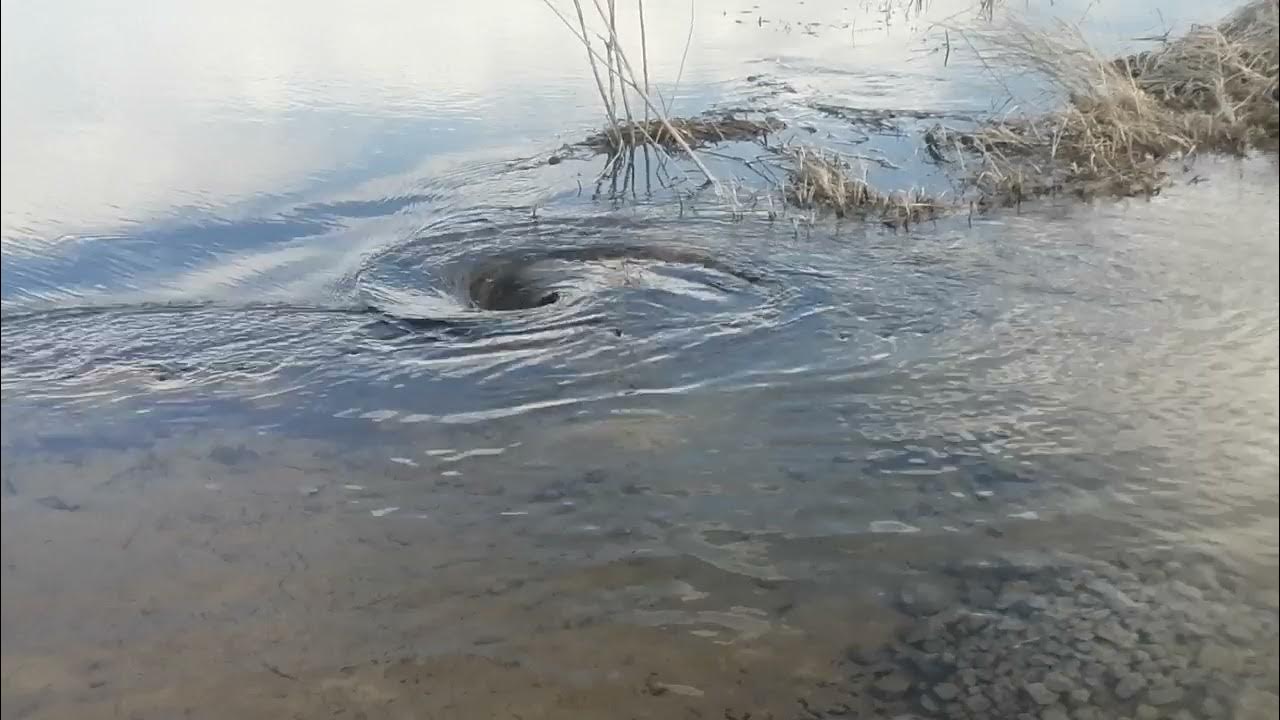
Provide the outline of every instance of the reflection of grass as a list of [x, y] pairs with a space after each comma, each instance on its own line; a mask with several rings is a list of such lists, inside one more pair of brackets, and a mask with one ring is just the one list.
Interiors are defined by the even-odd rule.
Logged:
[[1065, 189], [1082, 195], [1103, 194], [1130, 195], [1155, 193], [1164, 181], [1163, 160], [1200, 151], [1243, 153], [1252, 147], [1275, 147], [1277, 136], [1277, 0], [1253, 0], [1218, 27], [1198, 27], [1156, 51], [1117, 60], [1107, 59], [1089, 47], [1072, 27], [1049, 32], [1020, 25], [987, 36], [993, 50], [988, 59], [1005, 66], [1038, 71], [1066, 93], [1071, 100], [1064, 110], [1041, 117], [993, 122], [969, 133], [948, 133], [939, 127], [925, 137], [931, 153], [950, 154], [970, 163], [969, 176], [986, 200], [1015, 204], [1028, 197]]

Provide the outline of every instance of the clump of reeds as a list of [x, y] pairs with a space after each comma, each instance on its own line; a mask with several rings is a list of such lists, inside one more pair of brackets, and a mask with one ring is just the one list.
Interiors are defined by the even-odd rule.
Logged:
[[672, 118], [666, 122], [659, 120], [639, 121], [624, 121], [608, 129], [589, 136], [583, 144], [597, 151], [614, 154], [635, 148], [645, 144], [654, 145], [669, 150], [679, 150], [682, 142], [692, 148], [723, 142], [763, 140], [772, 132], [782, 129], [784, 125], [779, 121], [769, 119], [758, 121], [730, 116], [707, 115], [693, 118]]
[[1277, 135], [1277, 0], [1254, 0], [1218, 27], [1197, 27], [1158, 50], [1119, 60], [1106, 58], [1091, 48], [1075, 28], [1064, 26], [1050, 32], [1016, 24], [986, 36], [989, 63], [1036, 71], [1065, 93], [1070, 102], [1063, 110], [1042, 116], [991, 122], [971, 132], [955, 133], [937, 127], [925, 138], [931, 153], [951, 153], [963, 165], [985, 201], [1016, 203], [1033, 196], [1058, 191], [1092, 194], [1134, 195], [1155, 193], [1165, 180], [1164, 160], [1200, 151], [1242, 153], [1255, 146], [1274, 146]]
[[[575, 24], [549, 0], [543, 0], [584, 47], [606, 116], [606, 145], [616, 151], [646, 145], [677, 148], [692, 160], [709, 184], [722, 194], [722, 185], [701, 160], [681, 124], [672, 120], [662, 99], [651, 87], [648, 74], [647, 45], [643, 0], [637, 0], [637, 13], [641, 44], [641, 67], [638, 73], [619, 40], [617, 31], [618, 11], [616, 0], [591, 0], [599, 20], [605, 28], [604, 34], [591, 30], [580, 0], [572, 0], [577, 20]], [[632, 98], [642, 116], [639, 120], [633, 115]], [[659, 129], [664, 142], [657, 142], [653, 129]]]
[[784, 148], [784, 157], [787, 164], [787, 178], [784, 190], [787, 201], [799, 207], [828, 211], [839, 217], [859, 217], [879, 220], [888, 225], [906, 227], [913, 223], [935, 217], [943, 205], [920, 190], [890, 193], [886, 194], [872, 187], [864, 172], [859, 176], [851, 165], [837, 154], [801, 145]]
[[1241, 152], [1251, 145], [1274, 143], [1280, 131], [1280, 106], [1277, 102], [1277, 69], [1280, 64], [1280, 14], [1276, 0], [1256, 0], [1238, 10], [1218, 27], [1198, 26], [1158, 50], [1122, 58], [1114, 62], [1118, 71], [1132, 79], [1137, 87], [1173, 111], [1199, 116], [1198, 139], [1203, 147]]

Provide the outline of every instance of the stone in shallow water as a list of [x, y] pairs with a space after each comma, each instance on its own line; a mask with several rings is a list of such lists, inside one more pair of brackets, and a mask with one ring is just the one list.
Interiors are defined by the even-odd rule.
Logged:
[[1069, 720], [1069, 717], [1065, 709], [1058, 705], [1054, 705], [1044, 710], [1040, 716], [1040, 720]]
[[845, 654], [846, 658], [855, 663], [861, 665], [873, 665], [881, 660], [881, 656], [878, 648], [862, 645], [852, 645], [846, 649]]
[[1036, 682], [1024, 684], [1024, 689], [1027, 695], [1035, 702], [1041, 705], [1051, 705], [1055, 703], [1059, 700], [1058, 694], [1049, 689], [1044, 683]]
[[1068, 678], [1060, 672], [1053, 671], [1046, 674], [1044, 681], [1044, 685], [1053, 692], [1058, 693], [1063, 693], [1070, 692], [1074, 687], [1074, 683]]
[[1159, 712], [1156, 708], [1149, 705], [1144, 704], [1138, 706], [1135, 711], [1136, 720], [1156, 720], [1159, 716]]
[[937, 681], [945, 679], [954, 672], [954, 662], [948, 663], [934, 655], [913, 655], [909, 660], [920, 678], [930, 681]]
[[1237, 622], [1229, 624], [1224, 630], [1227, 636], [1236, 641], [1243, 644], [1252, 642], [1256, 639], [1254, 631], [1243, 622]]
[[984, 717], [991, 708], [991, 703], [989, 699], [982, 695], [971, 695], [963, 702], [969, 711], [980, 717]]
[[1226, 717], [1227, 713], [1227, 708], [1216, 697], [1208, 696], [1204, 700], [1201, 706], [1202, 713], [1209, 718], [1219, 718]]
[[1136, 674], [1129, 674], [1120, 679], [1117, 683], [1114, 690], [1116, 696], [1122, 700], [1127, 700], [1132, 698], [1141, 690], [1145, 687], [1146, 681], [1140, 676]]
[[903, 673], [895, 671], [878, 679], [871, 687], [872, 696], [885, 700], [898, 698], [905, 694], [911, 687], [911, 680]]
[[1204, 600], [1202, 591], [1197, 588], [1179, 580], [1173, 580], [1169, 585], [1170, 590], [1179, 595], [1191, 600], [1198, 601]]
[[1117, 624], [1113, 622], [1107, 622], [1098, 625], [1093, 631], [1097, 636], [1118, 646], [1123, 647], [1133, 644], [1133, 639], [1131, 635]]
[[900, 589], [898, 598], [901, 606], [908, 613], [915, 616], [935, 615], [953, 604], [954, 599], [950, 588], [938, 582], [927, 580], [911, 580]]
[[984, 585], [978, 584], [974, 584], [969, 586], [967, 593], [968, 597], [968, 602], [975, 607], [984, 608], [990, 608], [996, 603], [996, 596], [994, 592]]
[[1091, 693], [1088, 689], [1082, 688], [1077, 688], [1071, 691], [1069, 697], [1072, 704], [1080, 706], [1087, 705], [1091, 697]]
[[1147, 695], [1147, 702], [1153, 705], [1160, 706], [1165, 705], [1179, 701], [1183, 697], [1184, 693], [1183, 689], [1177, 685], [1165, 684], [1151, 688]]
[[960, 694], [960, 689], [955, 685], [951, 683], [941, 683], [933, 688], [935, 696], [944, 701], [950, 701], [956, 698]]

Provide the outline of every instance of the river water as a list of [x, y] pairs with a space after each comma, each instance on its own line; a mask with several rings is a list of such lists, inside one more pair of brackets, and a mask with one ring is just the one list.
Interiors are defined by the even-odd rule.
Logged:
[[[1278, 429], [1280, 304], [1276, 160], [1196, 158], [1155, 198], [1084, 203], [1066, 199], [894, 228], [772, 207], [745, 163], [768, 151], [748, 142], [711, 148], [705, 158], [740, 198], [716, 199], [682, 161], [610, 182], [602, 158], [574, 146], [603, 120], [583, 50], [543, 3], [231, 3], [145, 6], [64, 2], [4, 5], [3, 248], [3, 717], [791, 718], [796, 717], [1274, 717], [1277, 711]], [[965, 4], [749, 3], [645, 3], [650, 74], [680, 115], [746, 107], [787, 124], [770, 143], [807, 141], [861, 156], [878, 184], [946, 189], [945, 172], [920, 153], [919, 130], [1011, 109], [1008, 90], [1045, 102], [1027, 78], [991, 76], [962, 40], [979, 13]], [[1222, 16], [1226, 6], [1030, 3], [995, 11], [1079, 20], [1106, 48]]]

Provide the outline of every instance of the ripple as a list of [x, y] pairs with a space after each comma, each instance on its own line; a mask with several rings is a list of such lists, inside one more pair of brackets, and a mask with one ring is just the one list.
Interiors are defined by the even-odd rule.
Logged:
[[[551, 318], [588, 312], [610, 302], [630, 301], [670, 306], [674, 312], [689, 314], [737, 309], [761, 303], [767, 296], [764, 260], [727, 248], [722, 240], [698, 243], [713, 238], [718, 222], [700, 230], [695, 223], [640, 223], [594, 218], [580, 221], [515, 223], [432, 233], [406, 241], [373, 257], [356, 275], [357, 295], [366, 303], [400, 319], [476, 319], [481, 311], [506, 312], [533, 310], [555, 305], [562, 310], [541, 317]], [[489, 318], [493, 322], [513, 322], [512, 318]]]

